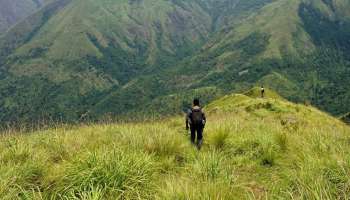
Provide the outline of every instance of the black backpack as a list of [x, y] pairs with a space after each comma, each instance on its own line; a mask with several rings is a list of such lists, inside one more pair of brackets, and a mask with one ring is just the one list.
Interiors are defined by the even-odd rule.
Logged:
[[198, 109], [192, 109], [191, 112], [190, 118], [193, 125], [203, 125], [203, 119], [204, 121], [203, 114], [203, 113], [201, 109], [200, 108]]

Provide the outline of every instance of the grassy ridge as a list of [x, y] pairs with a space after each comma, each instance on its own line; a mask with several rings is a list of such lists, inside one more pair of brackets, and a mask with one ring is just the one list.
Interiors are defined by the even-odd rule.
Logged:
[[0, 199], [180, 199], [348, 199], [350, 190], [350, 163], [349, 157], [350, 149], [350, 128], [343, 123], [311, 107], [293, 104], [279, 98], [261, 99], [237, 94], [226, 96], [207, 105], [208, 123], [205, 132], [205, 145], [200, 153], [190, 145], [188, 135], [185, 131], [182, 116], [154, 122], [119, 124], [94, 124], [71, 128], [60, 127], [28, 134], [13, 134], [0, 136]]

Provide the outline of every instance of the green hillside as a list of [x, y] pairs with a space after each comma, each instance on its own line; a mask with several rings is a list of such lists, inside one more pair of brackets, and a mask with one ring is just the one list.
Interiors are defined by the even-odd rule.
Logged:
[[349, 185], [350, 162], [349, 158], [350, 148], [349, 144], [350, 128], [338, 120], [312, 107], [294, 104], [279, 98], [254, 98], [239, 94], [231, 94], [210, 103], [204, 108], [209, 118], [205, 132], [205, 142], [201, 152], [189, 144], [189, 136], [184, 129], [183, 117], [175, 117], [165, 120], [150, 122], [116, 124], [112, 123], [84, 125], [73, 127], [62, 126], [28, 133], [10, 132], [3, 132], [0, 143], [0, 199], [7, 199], [141, 199], [293, 199], [348, 199], [350, 190]]
[[75, 122], [85, 116], [92, 120], [97, 120], [106, 116], [125, 117], [138, 111], [145, 115], [157, 115], [166, 113], [158, 107], [170, 107], [172, 111], [181, 111], [183, 104], [179, 101], [192, 98], [196, 95], [195, 91], [204, 88], [216, 88], [204, 96], [209, 100], [224, 94], [244, 91], [254, 86], [262, 84], [278, 92], [284, 98], [297, 102], [309, 102], [321, 109], [337, 116], [349, 112], [350, 99], [349, 42], [350, 33], [349, 6], [346, 0], [227, 0], [219, 2], [215, 0], [178, 0], [174, 1], [158, 0], [98, 0], [58, 0], [48, 4], [41, 10], [17, 25], [0, 38], [0, 121], [13, 123], [34, 122], [44, 120]]
[[[186, 84], [195, 87], [213, 85], [219, 86], [226, 90], [242, 91], [255, 85], [265, 83], [288, 99], [299, 102], [309, 101], [320, 108], [334, 114], [342, 114], [349, 109], [349, 83], [349, 44], [348, 39], [350, 34], [348, 17], [344, 17], [335, 5], [343, 5], [342, 1], [315, 1], [281, 0], [270, 3], [228, 31], [218, 33], [203, 49], [200, 53], [178, 65], [169, 73], [169, 77], [174, 73], [179, 74], [173, 80], [181, 77], [180, 81], [187, 80]], [[190, 78], [195, 72], [197, 81]]]
[[4, 33], [12, 26], [39, 10], [44, 4], [50, 1], [51, 0], [3, 0], [1, 1], [0, 12], [0, 36]]

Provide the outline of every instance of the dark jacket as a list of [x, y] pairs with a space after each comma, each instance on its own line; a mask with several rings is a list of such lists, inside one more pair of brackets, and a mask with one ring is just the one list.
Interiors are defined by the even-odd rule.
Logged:
[[206, 118], [205, 114], [202, 109], [202, 108], [198, 106], [195, 106], [190, 109], [189, 110], [186, 116], [186, 130], [187, 128], [188, 130], [189, 126], [193, 125], [192, 118], [192, 112], [195, 110], [200, 110], [200, 111], [202, 114], [202, 126], [204, 127], [206, 123]]

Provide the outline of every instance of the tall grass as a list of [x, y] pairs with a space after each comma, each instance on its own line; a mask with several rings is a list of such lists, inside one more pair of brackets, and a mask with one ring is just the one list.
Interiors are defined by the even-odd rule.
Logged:
[[74, 161], [67, 167], [63, 176], [53, 185], [54, 189], [49, 196], [55, 198], [71, 199], [74, 198], [85, 198], [86, 195], [92, 195], [96, 197], [102, 197], [106, 198], [110, 196], [120, 199], [136, 199], [139, 197], [148, 198], [152, 187], [152, 179], [156, 171], [154, 164], [150, 157], [146, 155], [134, 154], [129, 154], [118, 151], [110, 151], [102, 150], [98, 152], [89, 153], [84, 159], [79, 158], [78, 160]]
[[[246, 97], [238, 105], [225, 108], [225, 101], [220, 101], [220, 106], [211, 105], [214, 112], [208, 108], [208, 123], [204, 133], [204, 145], [200, 152], [190, 144], [188, 133], [184, 130], [182, 117], [145, 123], [114, 123], [94, 124], [69, 127], [65, 126], [33, 131], [28, 134], [2, 135], [0, 141], [0, 199], [84, 199], [88, 200], [117, 199], [191, 199], [195, 200], [212, 199], [350, 199], [350, 130], [346, 125], [312, 108], [291, 104], [282, 100], [256, 100]], [[276, 109], [257, 105], [264, 105], [272, 104]]]

